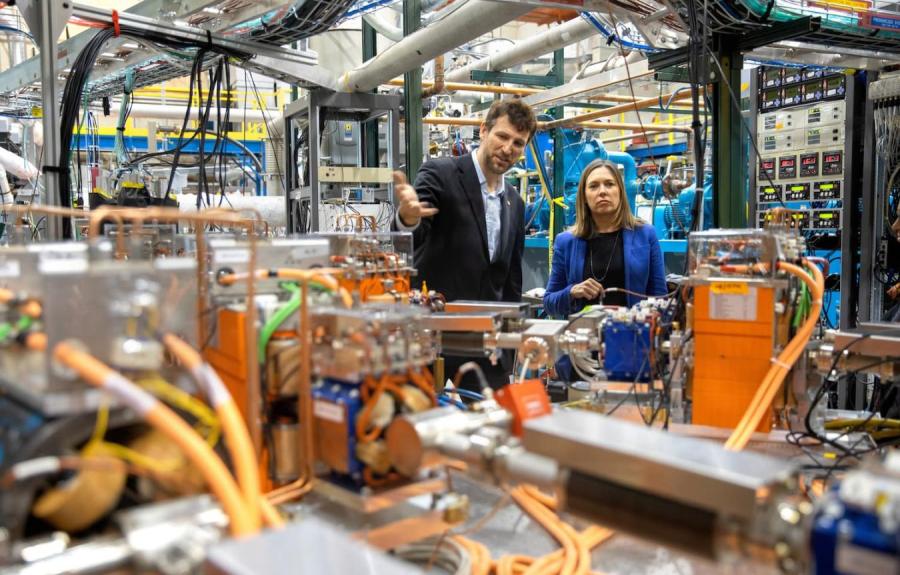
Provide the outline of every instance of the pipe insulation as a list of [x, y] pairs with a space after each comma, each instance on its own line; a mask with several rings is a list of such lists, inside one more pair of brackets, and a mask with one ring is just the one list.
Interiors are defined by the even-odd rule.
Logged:
[[[167, 105], [147, 104], [133, 103], [130, 112], [130, 117], [144, 118], [165, 119], [183, 120], [185, 113], [185, 105]], [[232, 109], [232, 121], [243, 120], [246, 112], [246, 120], [252, 122], [264, 122], [268, 118], [280, 115], [280, 111], [276, 110], [267, 110], [265, 114], [260, 110], [250, 109], [246, 110], [242, 109]], [[190, 111], [190, 120], [197, 120], [199, 109], [195, 106], [191, 106]]]
[[15, 199], [10, 190], [9, 183], [7, 179], [7, 172], [1, 163], [0, 165], [0, 203], [5, 205], [14, 203]]
[[4, 148], [0, 147], [0, 165], [8, 172], [21, 179], [30, 180], [38, 176], [38, 170], [32, 163], [20, 156]]
[[403, 32], [401, 27], [393, 25], [382, 18], [376, 13], [363, 15], [363, 18], [374, 30], [386, 38], [392, 41], [397, 42], [401, 41], [403, 37]]
[[470, 73], [474, 70], [500, 71], [526, 62], [569, 45], [586, 39], [598, 33], [592, 24], [580, 18], [576, 18], [549, 29], [543, 33], [518, 43], [514, 46], [450, 72], [446, 74], [446, 82], [465, 82], [470, 81]]
[[[286, 226], [285, 196], [259, 196], [245, 195], [236, 193], [227, 193], [221, 203], [221, 207], [232, 208], [239, 210], [243, 208], [253, 208], [259, 212], [263, 220], [271, 226]], [[178, 202], [180, 211], [193, 213], [197, 211], [197, 195], [186, 193], [177, 195]], [[213, 203], [219, 206], [219, 196], [213, 196]]]
[[344, 73], [340, 81], [344, 92], [363, 92], [371, 90], [411, 69], [419, 67], [430, 60], [519, 17], [532, 10], [533, 6], [483, 0], [471, 0], [460, 8], [443, 18], [415, 32], [362, 65]]

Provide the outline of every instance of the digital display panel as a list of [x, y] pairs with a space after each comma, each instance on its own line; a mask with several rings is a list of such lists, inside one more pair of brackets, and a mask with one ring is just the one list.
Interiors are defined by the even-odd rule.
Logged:
[[800, 177], [817, 177], [819, 174], [819, 156], [818, 151], [814, 153], [802, 154], [800, 158], [801, 165], [800, 170]]
[[788, 186], [785, 191], [785, 201], [808, 201], [810, 196], [810, 189], [808, 183], [801, 183]]
[[843, 155], [843, 151], [832, 151], [828, 152], [823, 152], [822, 156], [822, 175], [841, 175], [843, 172], [843, 165], [842, 161]]
[[812, 214], [812, 228], [817, 229], [840, 229], [840, 210], [815, 210]]
[[843, 97], [845, 90], [845, 80], [844, 76], [834, 76], [824, 79], [824, 96], [827, 98]]
[[796, 156], [788, 156], [786, 157], [780, 157], [778, 161], [778, 175], [779, 179], [789, 179], [796, 178], [797, 176]]
[[[802, 85], [803, 97], [802, 101], [805, 103], [814, 102], [821, 100], [823, 96], [822, 80], [815, 80], [810, 82], [806, 82]], [[808, 122], [813, 121], [815, 122], [820, 121], [817, 117], [814, 121], [811, 117]]]
[[800, 85], [793, 85], [784, 87], [783, 94], [784, 105], [798, 104], [802, 102], [802, 91]]
[[841, 199], [841, 181], [828, 181], [826, 182], [816, 182], [813, 184], [812, 197], [813, 200], [820, 200]]

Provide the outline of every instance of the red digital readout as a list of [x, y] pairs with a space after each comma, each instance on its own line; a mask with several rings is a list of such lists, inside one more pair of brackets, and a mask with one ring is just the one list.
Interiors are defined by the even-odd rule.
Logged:
[[793, 159], [781, 159], [780, 162], [781, 167], [793, 167], [795, 164], [795, 160]]
[[824, 162], [829, 163], [833, 163], [842, 161], [841, 160], [841, 154], [833, 154], [831, 155], [826, 155], [824, 158]]
[[807, 156], [802, 158], [802, 163], [805, 165], [812, 165], [817, 163], [817, 156]]

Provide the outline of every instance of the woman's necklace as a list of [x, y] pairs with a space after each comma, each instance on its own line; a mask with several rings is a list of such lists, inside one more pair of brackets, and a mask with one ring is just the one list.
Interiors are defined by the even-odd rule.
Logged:
[[615, 239], [603, 276], [598, 278], [594, 271], [592, 251], [591, 243], [589, 241], [589, 263], [591, 276], [597, 281], [601, 283], [604, 281], [608, 273], [612, 260], [615, 256], [617, 246], [621, 232], [621, 228], [617, 233]]

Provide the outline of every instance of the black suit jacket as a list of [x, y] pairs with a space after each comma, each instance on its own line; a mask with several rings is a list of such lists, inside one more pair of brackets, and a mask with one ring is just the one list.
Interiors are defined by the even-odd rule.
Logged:
[[418, 270], [417, 285], [424, 280], [430, 289], [443, 293], [449, 301], [464, 299], [495, 301], [521, 301], [522, 259], [524, 244], [524, 204], [513, 187], [505, 184], [501, 205], [501, 235], [493, 262], [489, 258], [484, 203], [481, 188], [471, 154], [459, 157], [434, 159], [424, 164], [418, 172], [414, 186], [421, 202], [429, 202], [440, 210], [433, 218], [423, 218], [414, 233], [415, 265]]

